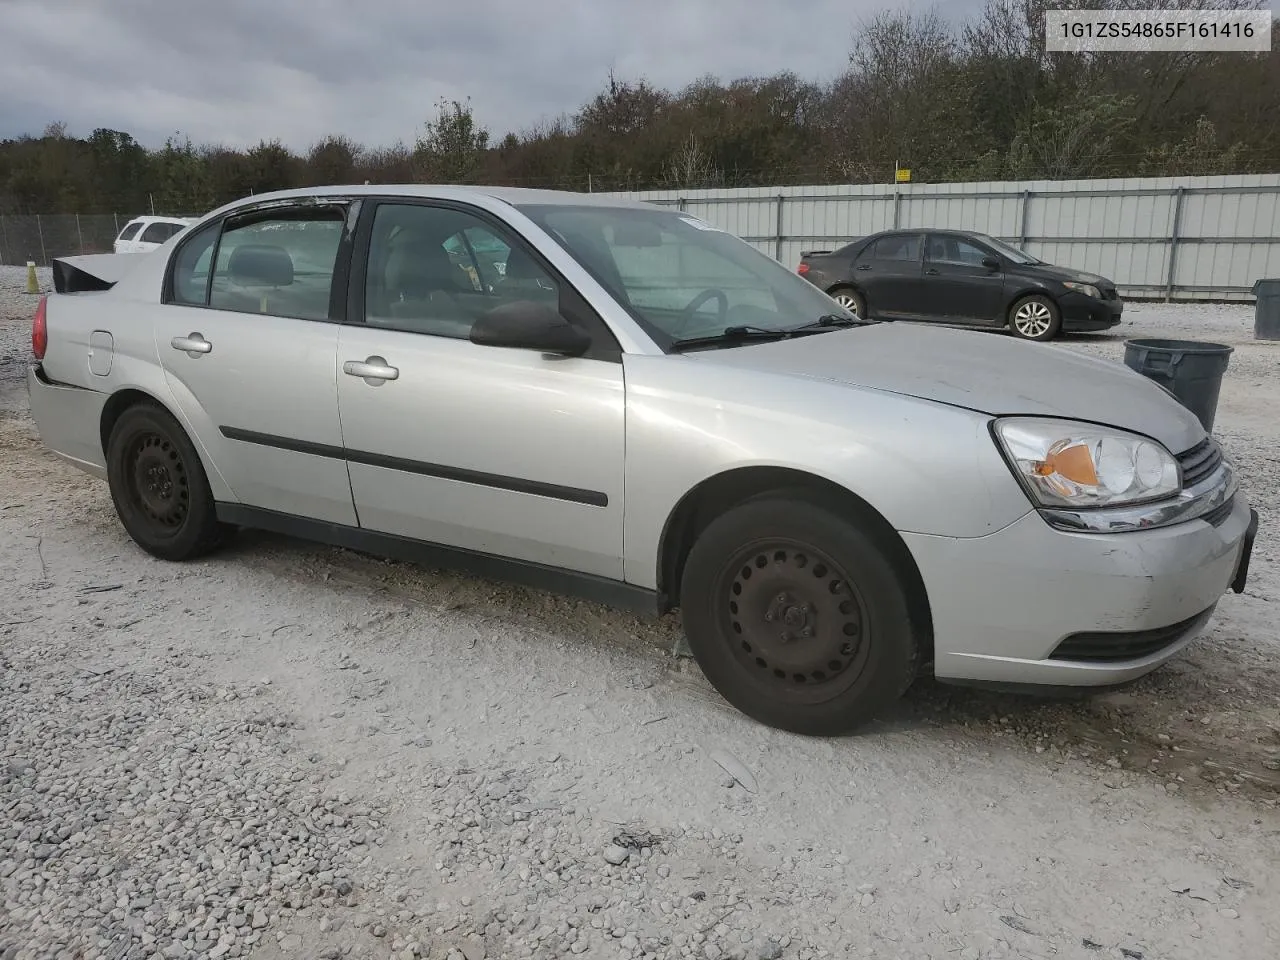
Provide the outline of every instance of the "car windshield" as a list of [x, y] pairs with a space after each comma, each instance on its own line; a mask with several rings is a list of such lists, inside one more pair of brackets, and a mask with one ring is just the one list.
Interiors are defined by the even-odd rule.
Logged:
[[1024, 264], [1034, 264], [1043, 262], [1019, 249], [992, 237], [983, 235], [980, 239], [1007, 258], [1017, 263]]
[[519, 208], [557, 241], [614, 296], [665, 350], [678, 341], [715, 336], [744, 327], [761, 334], [832, 321], [838, 323], [858, 320], [816, 287], [744, 241], [689, 215], [658, 209], [581, 205], [523, 205]]

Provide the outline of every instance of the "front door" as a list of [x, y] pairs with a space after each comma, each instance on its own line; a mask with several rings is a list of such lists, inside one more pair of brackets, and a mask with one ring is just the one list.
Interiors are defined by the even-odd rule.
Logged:
[[[361, 215], [347, 324], [340, 328], [338, 394], [343, 439], [359, 522], [364, 528], [467, 550], [617, 579], [622, 579], [624, 388], [622, 360], [612, 335], [570, 286], [497, 219], [462, 204], [379, 202]], [[542, 299], [590, 330], [597, 343], [584, 358], [555, 358], [535, 351], [474, 345], [467, 337], [475, 317], [506, 302]]]
[[963, 237], [951, 234], [930, 234], [927, 242], [925, 266], [921, 289], [924, 302], [924, 311], [928, 318], [944, 321], [999, 323], [1004, 321], [1002, 316], [1004, 276], [1003, 271], [983, 263], [984, 259], [994, 258], [994, 253]]
[[332, 204], [321, 207], [279, 207], [209, 224], [179, 245], [163, 303], [153, 308], [156, 344], [169, 388], [197, 444], [204, 447], [221, 476], [242, 503], [274, 511], [352, 525], [356, 524], [339, 425], [335, 374], [338, 328], [330, 309], [343, 301], [331, 293], [346, 230], [346, 208]]

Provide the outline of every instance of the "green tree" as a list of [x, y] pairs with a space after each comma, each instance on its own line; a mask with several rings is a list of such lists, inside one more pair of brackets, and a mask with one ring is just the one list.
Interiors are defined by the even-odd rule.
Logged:
[[468, 182], [479, 173], [489, 140], [488, 131], [476, 125], [469, 98], [466, 104], [453, 100], [439, 100], [437, 117], [426, 124], [425, 134], [417, 140], [415, 159], [423, 176], [428, 179], [448, 183]]

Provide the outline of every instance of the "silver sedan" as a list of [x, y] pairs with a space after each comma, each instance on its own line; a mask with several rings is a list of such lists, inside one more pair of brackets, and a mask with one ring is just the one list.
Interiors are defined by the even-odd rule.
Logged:
[[150, 254], [66, 258], [55, 263], [55, 290], [37, 308], [29, 383], [31, 409], [46, 445], [69, 462], [108, 481], [121, 524], [141, 550], [177, 562], [208, 554], [238, 527], [254, 527], [580, 595], [657, 615], [677, 607], [700, 668], [728, 701], [763, 723], [812, 735], [850, 732], [895, 700], [924, 669], [945, 681], [1081, 687], [1120, 683], [1148, 673], [1194, 639], [1227, 589], [1243, 590], [1256, 516], [1237, 489], [1236, 469], [1194, 416], [1161, 387], [1122, 366], [990, 334], [861, 320], [751, 245], [680, 211], [588, 195], [503, 189], [363, 186], [262, 194], [215, 210]]

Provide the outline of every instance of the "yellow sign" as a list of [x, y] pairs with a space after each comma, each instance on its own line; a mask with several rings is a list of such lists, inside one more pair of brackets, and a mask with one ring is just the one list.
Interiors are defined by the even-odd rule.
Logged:
[[910, 182], [911, 178], [911, 170], [907, 168], [898, 168], [895, 172], [895, 178], [897, 182]]

